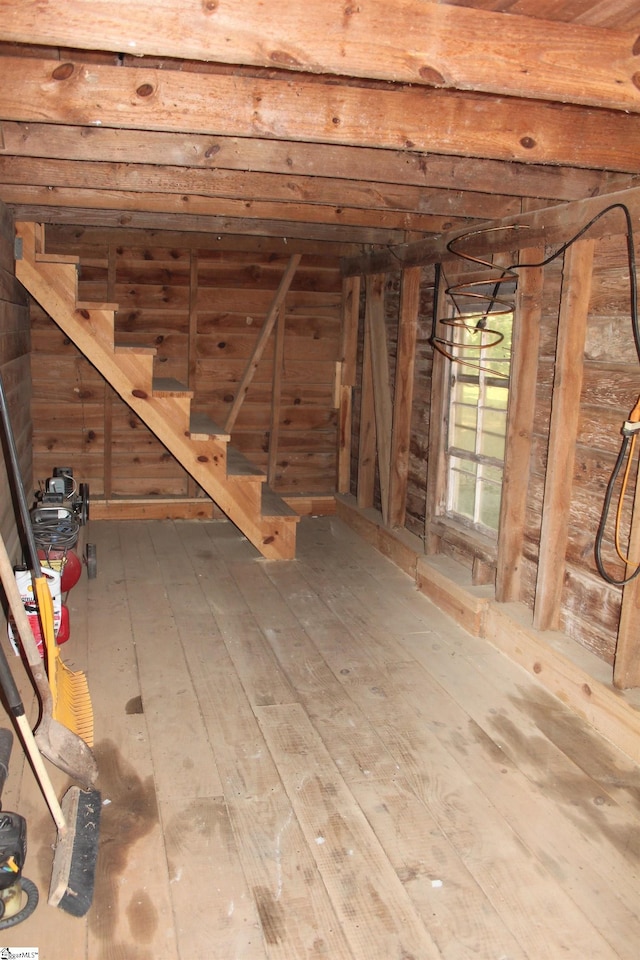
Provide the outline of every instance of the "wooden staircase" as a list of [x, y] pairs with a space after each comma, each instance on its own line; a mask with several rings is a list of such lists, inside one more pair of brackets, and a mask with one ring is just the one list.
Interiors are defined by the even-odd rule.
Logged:
[[119, 345], [114, 341], [114, 317], [119, 304], [82, 302], [77, 299], [77, 258], [47, 254], [44, 250], [44, 228], [37, 223], [17, 222], [16, 276], [49, 315], [196, 481], [266, 559], [293, 559], [295, 555], [296, 527], [299, 517], [266, 483], [266, 475], [229, 444], [230, 437], [205, 415], [191, 412], [193, 392], [176, 380], [154, 377], [154, 347]]

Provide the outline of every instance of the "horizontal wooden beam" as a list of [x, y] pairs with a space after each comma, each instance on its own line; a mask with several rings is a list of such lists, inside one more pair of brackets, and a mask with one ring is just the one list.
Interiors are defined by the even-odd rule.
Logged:
[[[612, 205], [625, 205], [629, 210], [633, 223], [637, 223], [640, 216], [640, 186], [615, 193], [545, 208], [484, 224], [481, 228], [475, 229], [458, 246], [459, 250], [472, 254], [481, 254], [489, 250], [496, 252], [514, 251], [535, 245], [554, 244], [561, 245], [581, 230], [592, 219]], [[382, 273], [402, 267], [416, 266], [447, 261], [455, 257], [448, 249], [448, 244], [461, 237], [460, 231], [451, 231], [438, 237], [402, 244], [387, 250], [342, 260], [342, 271], [344, 276], [364, 275]], [[622, 210], [614, 209], [596, 222], [587, 234], [590, 239], [610, 234], [626, 234], [626, 222]]]
[[13, 42], [114, 51], [135, 56], [148, 55], [261, 66], [301, 72], [377, 79], [448, 88], [482, 91], [542, 100], [569, 102], [639, 112], [637, 40], [636, 34], [415, 0], [377, 0], [347, 5], [341, 0], [310, 0], [278, 4], [277, 13], [261, 0], [202, 2], [198, 0], [135, 0], [60, 0], [56, 4], [26, 3], [22, 0], [0, 0], [2, 39]]
[[[264, 204], [281, 204], [283, 219], [385, 226], [435, 233], [447, 218], [490, 219], [520, 212], [520, 198], [497, 191], [493, 194], [459, 189], [444, 189], [360, 181], [356, 179], [302, 176], [242, 171], [189, 169], [184, 167], [105, 162], [0, 156], [0, 186], [41, 187], [53, 197], [59, 197], [61, 189], [69, 193], [71, 205], [101, 206], [81, 196], [79, 202], [73, 202], [74, 194], [96, 191], [107, 196], [111, 192], [134, 194], [134, 203], [140, 195], [150, 194], [151, 198], [140, 199], [136, 209], [153, 209], [159, 202], [156, 195], [165, 196], [166, 209], [187, 208], [194, 213], [214, 200], [217, 215], [245, 215], [278, 218], [278, 212], [262, 210]], [[368, 211], [366, 221], [355, 211]], [[229, 202], [243, 205], [239, 209], [229, 206]]]
[[465, 157], [430, 154], [413, 151], [344, 146], [339, 144], [309, 143], [281, 140], [134, 130], [0, 120], [0, 157], [52, 159], [138, 165], [153, 164], [157, 177], [161, 166], [182, 167], [199, 170], [234, 171], [286, 175], [295, 184], [295, 178], [326, 180], [368, 182], [376, 184], [413, 186], [424, 190], [440, 188], [448, 190], [564, 200], [579, 199], [612, 190], [619, 175], [593, 170]]
[[640, 172], [640, 116], [581, 107], [412, 87], [382, 88], [338, 82], [330, 84], [302, 80], [124, 67], [0, 56], [0, 116], [12, 121], [41, 122], [218, 135], [242, 136], [401, 149], [537, 163], [553, 163], [631, 172]]
[[314, 240], [318, 245], [327, 244], [354, 245], [360, 251], [363, 244], [383, 245], [400, 242], [405, 234], [402, 230], [391, 231], [355, 226], [313, 224], [281, 220], [265, 220], [235, 217], [227, 217], [147, 211], [51, 206], [36, 204], [8, 203], [16, 220], [48, 223], [116, 227], [127, 227], [140, 230], [176, 231], [208, 233], [221, 237], [228, 233], [250, 235], [256, 237], [280, 237], [285, 244], [290, 240]]

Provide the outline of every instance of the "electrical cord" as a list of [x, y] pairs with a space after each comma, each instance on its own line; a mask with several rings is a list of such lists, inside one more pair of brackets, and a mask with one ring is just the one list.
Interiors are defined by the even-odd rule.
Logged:
[[[636, 432], [640, 430], [640, 399], [622, 429], [623, 438], [617, 460], [607, 485], [602, 511], [595, 539], [594, 556], [598, 572], [607, 583], [616, 586], [624, 586], [640, 575], [640, 563], [624, 555], [620, 547], [619, 536], [623, 503], [636, 444]], [[457, 296], [482, 296], [490, 306], [480, 314], [471, 315], [476, 320], [475, 329], [486, 330], [494, 303], [503, 304], [497, 295], [500, 284], [517, 278], [517, 270], [544, 267], [563, 255], [570, 246], [585, 235], [598, 220], [615, 210], [623, 212], [626, 224], [626, 242], [630, 292], [630, 313], [634, 345], [640, 363], [640, 323], [638, 311], [638, 288], [632, 218], [628, 206], [616, 201], [604, 208], [595, 215], [574, 235], [546, 258], [536, 263], [515, 263], [503, 268], [500, 276], [494, 279], [493, 295], [476, 294], [468, 288], [487, 284], [480, 281], [474, 281], [470, 284], [460, 284], [447, 288], [446, 293], [450, 295], [453, 290]], [[620, 493], [615, 525], [615, 542], [617, 555], [628, 565], [636, 564], [634, 569], [623, 578], [617, 579], [606, 570], [602, 554], [603, 542], [617, 480], [626, 458], [628, 458]], [[438, 263], [434, 286], [434, 309], [431, 345], [453, 361], [482, 370], [481, 365], [453, 355], [450, 348], [456, 344], [437, 336], [436, 305], [442, 269]], [[504, 227], [481, 228], [461, 234], [447, 243], [448, 252], [461, 258], [495, 270], [496, 266], [491, 262], [456, 249], [459, 244], [472, 237], [499, 230], [520, 228], [516, 224]], [[439, 322], [453, 324], [448, 318]], [[500, 331], [488, 331], [498, 336]]]

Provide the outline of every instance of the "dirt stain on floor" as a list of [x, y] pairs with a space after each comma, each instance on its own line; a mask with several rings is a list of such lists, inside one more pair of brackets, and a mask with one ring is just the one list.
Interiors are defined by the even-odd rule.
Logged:
[[114, 742], [103, 741], [94, 748], [100, 773], [98, 785], [104, 800], [110, 801], [103, 805], [101, 822], [100, 847], [96, 868], [94, 903], [89, 919], [92, 932], [107, 948], [110, 956], [114, 955], [114, 938], [122, 915], [127, 915], [130, 938], [126, 946], [126, 956], [132, 960], [152, 960], [146, 950], [136, 950], [134, 943], [143, 944], [151, 941], [158, 923], [157, 912], [146, 895], [134, 894], [123, 912], [120, 902], [121, 878], [126, 872], [131, 851], [135, 844], [155, 827], [160, 820], [153, 777], [142, 780], [134, 767], [127, 762]]

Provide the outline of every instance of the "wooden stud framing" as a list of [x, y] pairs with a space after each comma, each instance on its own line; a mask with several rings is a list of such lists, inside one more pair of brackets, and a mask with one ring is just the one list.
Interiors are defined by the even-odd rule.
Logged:
[[[640, 617], [640, 579], [636, 578], [623, 588], [621, 610], [613, 674], [614, 685], [620, 689], [640, 686], [640, 648], [638, 634], [638, 624]], [[628, 565], [627, 570], [628, 575], [633, 571], [640, 555], [640, 471], [637, 473], [633, 512], [628, 548], [628, 555], [634, 562]]]
[[584, 351], [595, 241], [581, 239], [569, 247], [565, 255], [559, 322], [547, 468], [544, 496], [534, 617], [534, 627], [541, 630], [558, 629], [568, 535], [568, 524], [583, 372]]
[[340, 365], [341, 381], [339, 391], [337, 474], [337, 489], [339, 493], [349, 493], [351, 488], [351, 453], [353, 389], [356, 383], [357, 348], [361, 277], [351, 277], [343, 280], [342, 291], [341, 318], [342, 328], [341, 361]]
[[225, 425], [225, 432], [231, 433], [239, 412], [257, 368], [269, 338], [277, 320], [280, 309], [288, 291], [301, 258], [300, 254], [295, 254], [290, 259], [265, 319], [264, 323], [231, 407]]
[[[503, 602], [519, 600], [526, 511], [538, 363], [543, 268], [527, 268], [519, 275], [514, 315], [509, 405], [505, 447], [506, 453], [503, 476], [496, 573], [496, 600]], [[544, 249], [536, 247], [522, 250], [520, 260], [524, 263], [538, 263], [544, 259]]]
[[279, 434], [282, 380], [284, 355], [285, 322], [286, 314], [284, 302], [279, 309], [276, 327], [272, 387], [271, 420], [270, 429], [267, 476], [269, 485], [273, 485], [276, 476], [279, 439]]
[[371, 362], [378, 459], [378, 468], [383, 519], [388, 523], [389, 485], [391, 449], [392, 404], [389, 380], [389, 363], [385, 324], [384, 299], [385, 275], [366, 277], [366, 300], [365, 323], [369, 331], [369, 346], [371, 354]]
[[409, 456], [415, 361], [422, 269], [418, 267], [403, 271], [402, 279], [398, 333], [390, 462], [388, 521], [391, 526], [403, 527], [405, 521]]
[[376, 467], [376, 451], [377, 445], [376, 426], [374, 406], [374, 393], [369, 324], [365, 322], [364, 327], [364, 335], [362, 371], [359, 444], [357, 488], [357, 503], [359, 507], [364, 508], [372, 507], [374, 503]]
[[[445, 482], [445, 441], [447, 426], [445, 415], [445, 388], [450, 363], [443, 354], [433, 349], [427, 470], [425, 517], [425, 553], [430, 554], [438, 553], [440, 538], [433, 532], [432, 524], [442, 512], [444, 504]], [[439, 281], [440, 271], [437, 264], [434, 292], [434, 313], [437, 318], [444, 315], [444, 284]]]

